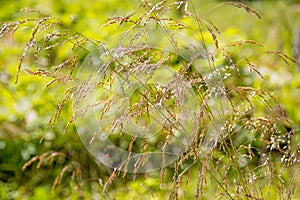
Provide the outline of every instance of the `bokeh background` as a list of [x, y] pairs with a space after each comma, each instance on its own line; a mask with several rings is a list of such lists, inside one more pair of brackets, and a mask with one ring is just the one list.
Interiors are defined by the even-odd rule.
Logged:
[[[103, 184], [113, 170], [100, 163], [96, 163], [93, 158], [84, 148], [73, 125], [64, 133], [65, 127], [72, 114], [71, 102], [65, 106], [57, 123], [50, 126], [49, 121], [55, 112], [57, 105], [64, 96], [68, 83], [59, 83], [53, 87], [43, 88], [50, 79], [32, 76], [22, 69], [20, 73], [19, 82], [15, 84], [18, 63], [31, 32], [32, 27], [23, 27], [12, 35], [9, 34], [0, 39], [0, 199], [91, 199], [114, 198], [121, 199], [142, 198], [165, 199], [168, 195], [169, 190], [168, 186], [160, 187], [160, 180], [159, 172], [154, 172], [146, 179], [138, 177], [135, 181], [125, 178], [118, 179], [110, 186], [108, 192], [102, 192]], [[205, 0], [193, 1], [199, 17], [213, 22], [221, 32], [220, 42], [224, 44], [240, 40], [253, 40], [264, 45], [264, 49], [281, 51], [294, 59], [293, 47], [297, 44], [296, 37], [297, 29], [300, 29], [300, 2], [296, 0], [270, 0], [242, 1], [260, 14], [261, 19], [231, 5], [219, 5], [225, 1]], [[110, 16], [122, 16], [138, 10], [138, 1], [109, 0], [91, 1], [70, 0], [44, 1], [31, 0], [25, 1], [18, 0], [14, 1], [0, 0], [0, 20], [1, 26], [6, 22], [29, 18], [40, 14], [21, 10], [27, 8], [39, 11], [45, 15], [55, 17], [63, 23], [65, 28], [96, 40], [105, 41], [116, 32], [126, 30], [126, 24], [118, 29], [114, 26], [101, 27]], [[266, 54], [257, 46], [246, 45], [232, 50], [241, 57], [245, 56], [254, 61], [265, 80], [258, 77], [245, 74], [243, 79], [247, 85], [257, 88], [262, 88], [272, 93], [284, 109], [287, 116], [294, 125], [296, 130], [295, 141], [300, 141], [299, 131], [300, 119], [300, 68], [294, 63], [287, 64], [278, 56]], [[55, 64], [72, 54], [68, 49], [60, 48], [50, 54], [51, 63]], [[35, 163], [22, 170], [23, 165], [29, 160], [38, 155], [42, 155], [46, 158], [52, 155], [54, 161], [43, 163], [43, 159], [37, 159]], [[34, 59], [29, 57], [24, 60], [22, 68], [30, 67]], [[188, 24], [196, 29], [196, 24], [192, 24], [188, 19], [183, 19]], [[173, 17], [180, 17], [181, 12], [173, 12]], [[48, 63], [46, 56], [38, 62], [43, 63]], [[204, 36], [210, 41], [210, 35], [208, 31]], [[186, 35], [193, 35], [193, 31], [185, 31]], [[58, 179], [63, 169], [65, 173]], [[295, 195], [300, 195], [298, 187]]]

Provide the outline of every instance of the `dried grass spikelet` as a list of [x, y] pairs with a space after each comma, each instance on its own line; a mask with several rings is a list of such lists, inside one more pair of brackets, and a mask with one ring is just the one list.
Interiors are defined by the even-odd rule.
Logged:
[[[42, 26], [43, 23], [48, 21], [51, 20], [56, 19], [53, 17], [45, 17], [40, 19], [39, 19], [35, 26], [32, 30], [31, 36], [30, 37], [28, 41], [25, 46], [23, 53], [20, 58], [19, 60], [18, 69], [16, 76], [15, 85], [18, 81], [19, 75], [20, 74], [21, 66], [25, 57], [26, 56], [29, 49], [29, 48], [34, 46], [35, 45], [35, 41], [34, 40], [36, 35]], [[50, 23], [51, 25], [51, 22]]]
[[260, 20], [261, 18], [261, 16], [254, 10], [248, 6], [242, 3], [238, 2], [228, 2], [226, 3], [237, 7], [240, 8], [242, 8], [246, 10], [247, 12], [255, 14]]

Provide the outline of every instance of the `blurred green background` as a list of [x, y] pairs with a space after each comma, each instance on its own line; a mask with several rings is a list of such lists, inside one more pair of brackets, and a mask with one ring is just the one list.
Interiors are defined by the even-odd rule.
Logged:
[[[144, 197], [148, 199], [167, 199], [169, 190], [168, 184], [160, 189], [160, 181], [159, 172], [152, 172], [146, 180], [141, 178], [134, 181], [129, 181], [125, 178], [121, 178], [111, 186], [109, 192], [102, 193], [104, 180], [108, 178], [112, 170], [100, 164], [97, 164], [85, 149], [77, 135], [75, 127], [71, 126], [67, 133], [62, 133], [72, 113], [71, 105], [67, 104], [58, 122], [53, 126], [49, 126], [48, 122], [55, 112], [57, 105], [63, 97], [68, 84], [58, 83], [55, 87], [42, 88], [50, 80], [31, 75], [21, 70], [18, 84], [14, 84], [17, 71], [18, 61], [29, 38], [31, 27], [23, 28], [12, 35], [7, 35], [0, 40], [0, 199], [99, 199], [106, 198], [131, 199]], [[243, 10], [230, 5], [220, 5], [221, 1], [205, 0], [193, 1], [199, 17], [214, 22], [221, 32], [220, 42], [224, 44], [240, 40], [254, 40], [264, 45], [266, 50], [279, 50], [293, 58], [293, 52], [294, 34], [300, 21], [300, 2], [287, 0], [277, 1], [242, 1], [261, 14], [261, 20]], [[105, 41], [117, 31], [126, 30], [126, 25], [117, 30], [115, 26], [104, 28], [100, 28], [109, 17], [126, 15], [133, 11], [139, 10], [138, 1], [104, 0], [96, 1], [62, 0], [52, 1], [48, 0], [42, 1], [32, 0], [24, 1], [18, 0], [14, 1], [2, 0], [0, 4], [0, 23], [29, 18], [34, 14], [19, 10], [26, 8], [35, 9], [48, 16], [53, 16], [62, 21], [66, 28], [96, 40]], [[246, 56], [257, 65], [259, 71], [265, 76], [265, 81], [256, 76], [247, 76], [244, 81], [250, 86], [263, 88], [275, 95], [285, 110], [286, 114], [298, 130], [300, 123], [300, 69], [293, 63], [287, 64], [277, 56], [264, 54], [259, 47], [249, 45], [233, 49], [240, 57]], [[21, 166], [33, 157], [43, 154], [45, 158], [53, 157], [53, 161], [49, 164], [38, 165], [39, 160], [24, 171]], [[67, 57], [72, 53], [62, 48], [51, 54], [53, 64], [57, 63]], [[61, 182], [52, 190], [53, 183], [64, 167], [66, 172], [63, 176]], [[33, 61], [26, 57], [22, 68], [30, 67]], [[187, 19], [183, 19], [188, 24], [196, 30], [196, 25]], [[294, 140], [300, 141], [298, 133]], [[174, 17], [179, 17], [179, 13], [174, 13]], [[205, 37], [209, 37], [209, 33], [205, 33]], [[185, 33], [192, 35], [193, 31]], [[58, 151], [62, 154], [52, 154]]]

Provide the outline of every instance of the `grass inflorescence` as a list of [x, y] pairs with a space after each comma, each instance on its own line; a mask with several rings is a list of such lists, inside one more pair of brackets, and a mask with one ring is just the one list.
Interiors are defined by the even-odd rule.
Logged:
[[[16, 77], [17, 84], [24, 62], [31, 63], [25, 70], [29, 74], [47, 79], [46, 88], [67, 84], [67, 89], [53, 116], [49, 122], [49, 126], [54, 126], [61, 116], [62, 109], [72, 100], [73, 104], [73, 112], [66, 125], [65, 133], [71, 124], [87, 116], [92, 110], [100, 127], [92, 132], [83, 143], [92, 145], [101, 137], [108, 137], [112, 144], [105, 146], [92, 146], [100, 149], [108, 163], [113, 169], [110, 175], [104, 183], [99, 176], [99, 185], [105, 193], [114, 181], [122, 178], [135, 179], [150, 176], [157, 163], [160, 162], [161, 189], [167, 184], [170, 199], [193, 195], [197, 200], [210, 196], [221, 199], [266, 199], [271, 196], [282, 199], [289, 198], [294, 191], [292, 179], [287, 179], [284, 174], [291, 166], [299, 165], [299, 149], [293, 142], [295, 131], [292, 124], [287, 118], [284, 110], [271, 92], [244, 84], [244, 73], [247, 69], [253, 76], [265, 80], [258, 68], [250, 58], [240, 56], [231, 49], [242, 48], [246, 45], [253, 45], [263, 49], [264, 45], [252, 40], [241, 40], [225, 44], [222, 40], [222, 32], [215, 23], [199, 17], [193, 1], [156, 1], [140, 0], [139, 10], [124, 16], [110, 17], [102, 27], [104, 29], [112, 27], [119, 31], [124, 25], [125, 31], [111, 41], [103, 42], [87, 37], [68, 28], [55, 18], [46, 16], [37, 11], [23, 10], [26, 12], [35, 13], [35, 17], [13, 22], [3, 23], [0, 32], [0, 38], [18, 31], [22, 27], [32, 27], [31, 33], [20, 57]], [[80, 174], [85, 163], [75, 162], [63, 153], [57, 152], [47, 152], [39, 156], [35, 156], [24, 165], [23, 170], [36, 163], [39, 169], [43, 163], [51, 163], [60, 157], [71, 160], [54, 180], [53, 189], [61, 183], [65, 173], [70, 172], [77, 189], [84, 179]], [[228, 4], [261, 18], [258, 12], [242, 3], [230, 2]], [[287, 63], [295, 63], [295, 60], [279, 51], [268, 50], [264, 52], [279, 56]], [[53, 56], [58, 48], [67, 48], [66, 57], [61, 60]], [[127, 154], [116, 155], [113, 146], [123, 149]], [[196, 22], [196, 29], [183, 21], [187, 18]], [[178, 157], [168, 163], [169, 150]], [[195, 36], [187, 36], [184, 31], [192, 30], [196, 32]], [[161, 160], [151, 160], [157, 149], [160, 155], [153, 158]], [[177, 19], [172, 16], [173, 12], [179, 12]], [[88, 149], [94, 157], [95, 150]], [[133, 123], [139, 128], [129, 127]], [[46, 58], [47, 62], [42, 62], [42, 58]]]

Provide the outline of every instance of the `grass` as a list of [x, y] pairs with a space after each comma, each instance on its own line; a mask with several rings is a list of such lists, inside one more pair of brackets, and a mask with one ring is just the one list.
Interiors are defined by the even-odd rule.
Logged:
[[[40, 77], [46, 82], [44, 88], [49, 90], [56, 87], [65, 89], [45, 132], [61, 120], [65, 120], [65, 127], [59, 132], [77, 131], [81, 140], [93, 158], [89, 157], [88, 161], [95, 160], [111, 168], [104, 171], [107, 176], [101, 176], [100, 169], [77, 158], [80, 152], [50, 150], [33, 157], [23, 165], [23, 170], [30, 170], [35, 166], [37, 171], [44, 167], [58, 166], [51, 190], [61, 191], [64, 186], [69, 188], [68, 194], [70, 198], [84, 197], [91, 198], [90, 193], [99, 197], [123, 199], [125, 193], [129, 199], [138, 197], [179, 199], [186, 198], [204, 199], [208, 198], [229, 199], [289, 199], [300, 193], [295, 189], [299, 180], [293, 178], [293, 173], [297, 174], [299, 159], [297, 141], [297, 130], [273, 92], [260, 87], [266, 79], [260, 68], [259, 62], [273, 59], [286, 65], [295, 63], [294, 59], [282, 49], [271, 49], [272, 46], [240, 34], [233, 28], [218, 27], [209, 17], [222, 8], [231, 9], [250, 19], [259, 21], [263, 17], [261, 13], [245, 4], [237, 2], [221, 3], [210, 9], [198, 10], [198, 1], [164, 1], [155, 2], [144, 0], [139, 2], [139, 9], [125, 15], [109, 18], [100, 30], [115, 31], [119, 33], [104, 42], [73, 30], [58, 19], [33, 10], [24, 10], [31, 16], [17, 21], [1, 23], [0, 37], [7, 38], [11, 34], [25, 34], [29, 37], [19, 60], [15, 82], [19, 84], [23, 68], [28, 74]], [[72, 116], [64, 115], [64, 110], [73, 107]]]

